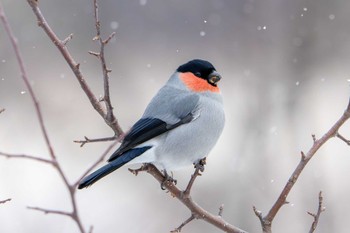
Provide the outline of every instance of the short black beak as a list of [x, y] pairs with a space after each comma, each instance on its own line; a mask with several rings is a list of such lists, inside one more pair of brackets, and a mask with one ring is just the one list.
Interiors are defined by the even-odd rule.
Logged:
[[221, 76], [218, 72], [214, 70], [214, 71], [211, 72], [208, 77], [208, 81], [210, 84], [215, 85], [220, 81], [222, 77]]

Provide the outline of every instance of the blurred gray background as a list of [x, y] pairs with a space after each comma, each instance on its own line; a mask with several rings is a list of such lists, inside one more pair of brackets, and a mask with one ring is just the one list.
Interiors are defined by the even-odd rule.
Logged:
[[[100, 13], [103, 36], [116, 31], [116, 38], [108, 45], [106, 56], [111, 73], [111, 96], [117, 116], [124, 130], [129, 129], [142, 113], [147, 103], [179, 65], [193, 58], [209, 59], [224, 77], [220, 83], [225, 102], [227, 122], [223, 135], [209, 157], [205, 173], [197, 180], [193, 189], [193, 198], [210, 212], [217, 213], [220, 205], [225, 204], [224, 216], [227, 221], [250, 232], [260, 232], [260, 224], [252, 210], [253, 204], [265, 214], [272, 205], [300, 159], [300, 150], [307, 151], [312, 144], [311, 133], [319, 137], [339, 118], [346, 106], [349, 97], [350, 27], [350, 1], [302, 0], [287, 1], [283, 0], [123, 0], [105, 0], [100, 2]], [[36, 19], [26, 1], [1, 0], [19, 43], [30, 79], [40, 103], [55, 151], [70, 181], [74, 182], [111, 143], [88, 144], [81, 148], [72, 141], [87, 136], [92, 138], [111, 136], [112, 132], [93, 109], [65, 61], [37, 24]], [[85, 227], [94, 226], [94, 232], [118, 232], [139, 233], [168, 232], [176, 227], [190, 215], [187, 209], [159, 187], [158, 183], [147, 173], [134, 177], [123, 167], [87, 190], [78, 191], [78, 207]], [[350, 188], [348, 178], [350, 174], [350, 148], [339, 139], [332, 139], [317, 154], [304, 171], [288, 199], [290, 203], [281, 209], [273, 225], [274, 232], [292, 233], [307, 232], [313, 219], [306, 212], [315, 212], [318, 204], [318, 191], [323, 190], [325, 209], [316, 232], [347, 232], [349, 228]], [[79, 231], [70, 218], [27, 210], [25, 206], [37, 206], [50, 209], [71, 210], [67, 191], [57, 173], [50, 166], [32, 161], [0, 158], [0, 199], [12, 198], [11, 202], [0, 206], [0, 232], [28, 232], [73, 233]], [[0, 31], [0, 107], [7, 110], [0, 115], [0, 151], [29, 154], [48, 158], [48, 153], [42, 137], [31, 100], [21, 79], [13, 51], [1, 24]], [[68, 47], [84, 73], [87, 81], [97, 96], [102, 94], [102, 78], [98, 60], [86, 52], [90, 50], [97, 51], [97, 45], [92, 39], [95, 34], [92, 1], [80, 0], [40, 1], [41, 10], [56, 33], [63, 39], [71, 33], [75, 35]], [[195, 221], [184, 228], [182, 232], [222, 232], [205, 222]], [[181, 187], [185, 187], [192, 171], [191, 167], [174, 173]], [[349, 123], [340, 130], [344, 135], [350, 137]]]

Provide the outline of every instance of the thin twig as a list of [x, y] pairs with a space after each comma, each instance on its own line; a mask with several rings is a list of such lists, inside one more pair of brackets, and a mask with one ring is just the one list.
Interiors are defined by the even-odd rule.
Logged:
[[294, 186], [303, 170], [308, 163], [313, 157], [320, 148], [330, 139], [336, 136], [339, 129], [350, 117], [350, 100], [346, 109], [343, 114], [339, 119], [320, 139], [316, 139], [314, 135], [312, 137], [314, 141], [313, 145], [306, 154], [302, 153], [302, 158], [290, 177], [280, 194], [278, 198], [269, 211], [267, 215], [261, 218], [257, 215], [259, 217], [262, 227], [264, 233], [271, 233], [272, 231], [271, 226], [274, 219], [280, 209], [283, 205], [287, 203], [286, 199], [291, 190]]
[[111, 137], [100, 138], [92, 139], [87, 138], [89, 137], [84, 136], [85, 140], [75, 140], [72, 142], [79, 143], [82, 148], [85, 144], [95, 142], [100, 142], [113, 141], [115, 140], [120, 141], [117, 139], [119, 138], [115, 136]]
[[117, 140], [110, 145], [109, 146], [99, 158], [85, 171], [77, 181], [73, 184], [73, 187], [75, 190], [81, 180], [82, 179], [93, 170], [102, 162], [109, 153], [114, 146], [119, 142]]
[[336, 136], [343, 141], [348, 145], [350, 145], [350, 140], [347, 139], [339, 133], [337, 133]]
[[[97, 0], [94, 0], [94, 13], [95, 21], [96, 35], [93, 39], [98, 41], [100, 46], [100, 50], [97, 57], [97, 53], [95, 54], [90, 52], [90, 54], [92, 54], [96, 56], [100, 61], [103, 74], [104, 88], [104, 95], [103, 99], [107, 110], [106, 117], [109, 122], [113, 122], [117, 120], [116, 119], [113, 113], [113, 108], [111, 103], [109, 87], [109, 77], [108, 73], [112, 71], [111, 70], [107, 68], [105, 57], [104, 55], [105, 51], [105, 46], [115, 34], [116, 33], [112, 33], [105, 41], [101, 37], [101, 27], [99, 19], [98, 6]], [[116, 135], [118, 136], [123, 133], [120, 127], [117, 133], [116, 131]]]
[[181, 225], [172, 231], [170, 232], [173, 233], [181, 232], [182, 228], [189, 223], [195, 219], [195, 215], [192, 214], [188, 219], [184, 221]]
[[323, 200], [322, 191], [320, 191], [318, 197], [318, 209], [316, 214], [310, 212], [306, 212], [314, 218], [314, 220], [310, 228], [309, 233], [313, 233], [316, 229], [320, 217], [322, 212], [325, 211], [325, 207], [323, 205]]
[[39, 211], [44, 213], [45, 214], [52, 214], [63, 215], [67, 216], [72, 217], [72, 213], [70, 212], [61, 211], [57, 210], [43, 209], [45, 208], [35, 207], [27, 206], [27, 209]]
[[191, 177], [190, 181], [189, 181], [187, 186], [184, 192], [184, 195], [185, 197], [190, 195], [190, 192], [194, 182], [197, 177], [201, 175], [200, 173], [200, 169], [201, 168], [197, 167], [196, 166], [195, 171], [191, 176]]
[[53, 165], [53, 161], [51, 160], [38, 157], [30, 155], [22, 154], [12, 154], [8, 153], [0, 152], [0, 156], [3, 156], [9, 158], [21, 158], [35, 160], [40, 162], [47, 163]]
[[8, 199], [2, 200], [0, 200], [0, 204], [5, 204], [7, 202], [11, 201], [13, 199], [9, 198]]
[[67, 40], [60, 40], [56, 34], [51, 28], [44, 17], [38, 5], [39, 4], [37, 0], [26, 0], [31, 7], [33, 11], [37, 18], [38, 24], [44, 31], [56, 47], [57, 47], [75, 75], [78, 82], [88, 98], [91, 104], [94, 108], [104, 120], [108, 126], [112, 129], [117, 136], [121, 135], [123, 131], [119, 125], [118, 121], [114, 117], [110, 116], [109, 110], [105, 110], [90, 88], [86, 82], [85, 78], [80, 69], [80, 64], [75, 61], [71, 55], [66, 45]]

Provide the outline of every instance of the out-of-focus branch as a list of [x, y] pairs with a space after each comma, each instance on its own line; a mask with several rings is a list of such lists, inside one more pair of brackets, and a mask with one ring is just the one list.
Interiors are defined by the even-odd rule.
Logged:
[[44, 213], [45, 214], [51, 214], [64, 215], [69, 217], [73, 217], [72, 213], [71, 212], [67, 212], [63, 211], [55, 210], [46, 209], [38, 207], [34, 207], [28, 206], [27, 209], [39, 211]]
[[95, 139], [91, 139], [85, 136], [84, 135], [84, 140], [75, 140], [72, 142], [79, 143], [80, 143], [80, 147], [83, 147], [86, 143], [99, 142], [113, 141], [117, 139], [118, 143], [119, 142], [118, 138], [114, 136], [112, 137], [99, 138]]
[[293, 172], [283, 189], [278, 198], [269, 211], [266, 216], [263, 216], [261, 212], [254, 207], [254, 211], [257, 216], [260, 220], [263, 232], [266, 233], [272, 233], [272, 223], [275, 217], [282, 206], [287, 203], [287, 198], [291, 190], [294, 186], [300, 175], [305, 167], [308, 163], [313, 157], [320, 148], [330, 139], [337, 136], [339, 128], [350, 118], [350, 100], [348, 105], [342, 116], [339, 119], [319, 140], [314, 136], [312, 137], [314, 142], [312, 146], [306, 154], [301, 151], [301, 159], [299, 163]]
[[[58, 162], [47, 132], [44, 122], [43, 117], [40, 106], [33, 89], [29, 81], [28, 77], [20, 51], [17, 41], [13, 33], [3, 10], [3, 9], [0, 3], [0, 18], [5, 28], [5, 30], [9, 38], [15, 53], [17, 61], [19, 65], [22, 78], [33, 102], [43, 136], [50, 155], [50, 159], [44, 159], [33, 156], [25, 155], [16, 155], [12, 154], [2, 153], [0, 155], [5, 156], [9, 158], [21, 158], [28, 159], [45, 163], [53, 165], [56, 170], [60, 176], [69, 192], [72, 206], [72, 211], [70, 215], [77, 225], [81, 233], [85, 233], [86, 232], [79, 217], [77, 208], [75, 195], [76, 187], [68, 182], [68, 180], [63, 171], [61, 166]], [[60, 214], [67, 215], [66, 212], [55, 211], [56, 214]], [[44, 210], [40, 208], [36, 207], [33, 209], [40, 210]], [[33, 4], [37, 1], [27, 1]]]
[[337, 133], [336, 136], [341, 140], [345, 142], [346, 144], [350, 146], [350, 140], [347, 139], [339, 133]]
[[184, 222], [181, 226], [174, 230], [179, 231], [185, 225], [191, 221], [195, 219], [201, 219], [211, 224], [225, 232], [234, 233], [245, 233], [247, 232], [237, 227], [232, 225], [224, 220], [221, 216], [214, 215], [205, 210], [196, 203], [192, 198], [190, 194], [190, 188], [186, 196], [184, 192], [176, 187], [176, 185], [172, 182], [164, 182], [165, 177], [163, 175], [154, 165], [150, 164], [146, 164], [141, 168], [136, 170], [136, 172], [130, 169], [135, 175], [140, 171], [145, 171], [150, 174], [171, 193], [172, 196], [175, 197], [185, 205], [191, 212], [191, 217]]
[[313, 233], [316, 229], [318, 222], [322, 212], [325, 211], [325, 207], [323, 205], [323, 200], [322, 191], [319, 192], [318, 200], [319, 198], [318, 205], [318, 209], [316, 214], [310, 212], [306, 212], [314, 218], [314, 220], [310, 228], [309, 233]]
[[5, 110], [6, 109], [0, 108], [0, 113], [4, 112]]
[[106, 62], [104, 54], [105, 50], [105, 45], [107, 45], [110, 40], [115, 36], [115, 32], [112, 33], [107, 39], [103, 40], [101, 36], [101, 29], [100, 25], [97, 0], [94, 0], [94, 13], [95, 19], [96, 35], [94, 38], [94, 40], [98, 41], [100, 46], [100, 51], [96, 57], [98, 57], [100, 61], [103, 75], [104, 85], [104, 95], [103, 100], [106, 106], [107, 113], [106, 115], [107, 119], [111, 122], [115, 121], [115, 117], [113, 113], [113, 109], [110, 98], [109, 83], [109, 75], [108, 75], [112, 70], [107, 68]]
[[106, 110], [101, 104], [101, 103], [96, 97], [91, 90], [86, 81], [80, 69], [80, 64], [75, 61], [71, 55], [66, 45], [69, 40], [71, 39], [72, 35], [68, 36], [69, 39], [60, 40], [53, 30], [51, 28], [44, 17], [38, 5], [40, 1], [34, 0], [27, 0], [37, 18], [38, 24], [45, 32], [50, 39], [58, 49], [68, 64], [75, 75], [81, 87], [90, 101], [90, 102], [95, 109], [114, 132], [117, 137], [122, 134], [122, 130], [117, 120], [114, 116], [111, 108]]
[[[89, 51], [89, 53], [99, 59], [103, 76], [104, 90], [104, 96], [99, 100], [105, 103], [106, 112], [105, 117], [108, 122], [118, 122], [113, 112], [113, 108], [110, 97], [109, 84], [109, 74], [112, 70], [107, 67], [105, 57], [105, 47], [111, 39], [115, 36], [115, 31], [107, 37], [104, 41], [101, 36], [101, 28], [99, 19], [98, 6], [97, 0], [94, 0], [94, 17], [95, 21], [96, 35], [93, 39], [94, 41], [98, 41], [100, 49], [100, 51], [98, 52]], [[105, 141], [118, 140], [123, 133], [121, 128], [117, 123], [118, 129], [113, 137], [100, 138], [94, 139], [90, 139], [85, 136], [85, 140], [75, 140], [74, 142], [82, 144], [79, 146], [83, 147], [86, 143], [99, 142]]]
[[38, 157], [30, 155], [22, 154], [12, 154], [8, 153], [0, 152], [0, 156], [4, 156], [8, 158], [23, 158], [35, 160], [40, 162], [47, 163], [53, 165], [53, 161], [51, 160]]
[[1, 200], [0, 199], [0, 204], [5, 204], [7, 202], [11, 201], [11, 198], [7, 198], [9, 199]]

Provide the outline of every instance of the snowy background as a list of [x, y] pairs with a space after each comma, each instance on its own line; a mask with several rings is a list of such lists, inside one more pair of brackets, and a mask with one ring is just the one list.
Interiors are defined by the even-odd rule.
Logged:
[[[225, 204], [224, 218], [231, 223], [250, 232], [260, 232], [260, 224], [252, 210], [253, 204], [265, 214], [272, 205], [300, 159], [300, 150], [307, 151], [312, 143], [311, 133], [319, 137], [339, 118], [346, 106], [349, 96], [350, 64], [350, 1], [303, 0], [128, 0], [102, 0], [99, 8], [103, 34], [107, 36], [114, 30], [117, 34], [108, 46], [106, 56], [111, 70], [111, 95], [116, 114], [125, 131], [139, 118], [148, 102], [178, 66], [194, 58], [206, 59], [212, 62], [224, 78], [220, 83], [225, 102], [227, 122], [223, 135], [209, 157], [205, 173], [197, 180], [193, 189], [193, 198], [210, 212], [217, 213], [220, 205]], [[111, 136], [111, 131], [91, 106], [68, 66], [52, 43], [37, 25], [36, 20], [26, 1], [1, 0], [20, 45], [31, 82], [39, 99], [55, 152], [69, 179], [74, 182], [105, 149], [110, 143], [87, 144], [82, 149], [71, 141], [87, 136], [92, 138]], [[114, 232], [143, 233], [168, 232], [176, 227], [190, 215], [187, 209], [160, 188], [158, 183], [149, 175], [143, 174], [135, 177], [123, 167], [88, 189], [78, 192], [78, 207], [85, 227], [94, 225], [94, 232], [110, 233]], [[350, 148], [340, 140], [333, 139], [320, 150], [304, 171], [288, 199], [290, 203], [282, 208], [273, 224], [274, 232], [292, 233], [307, 232], [313, 219], [305, 212], [315, 212], [318, 204], [318, 191], [323, 190], [326, 211], [322, 214], [317, 232], [345, 232], [349, 230], [350, 160]], [[67, 211], [71, 210], [67, 191], [56, 172], [49, 166], [31, 161], [0, 158], [0, 199], [12, 198], [11, 202], [0, 206], [0, 231], [12, 233], [45, 232], [55, 233], [79, 231], [70, 218], [27, 210], [25, 206], [36, 206]], [[44, 158], [48, 156], [31, 100], [21, 79], [13, 51], [1, 24], [0, 29], [0, 107], [7, 110], [0, 115], [0, 151], [36, 155]], [[67, 45], [96, 95], [102, 95], [102, 79], [98, 60], [86, 52], [99, 50], [92, 39], [95, 35], [92, 1], [78, 0], [42, 1], [40, 7], [50, 25], [63, 40], [72, 32], [75, 38]], [[222, 232], [205, 222], [195, 221], [186, 226], [182, 232]], [[182, 188], [187, 184], [192, 167], [173, 173]], [[340, 130], [344, 135], [350, 137], [349, 123]]]

